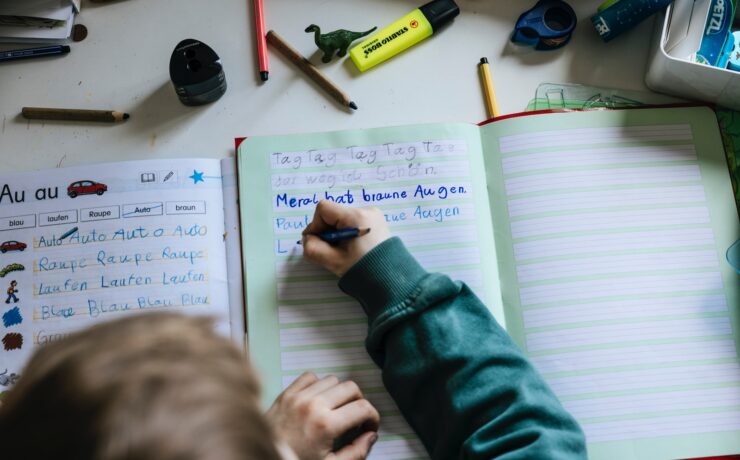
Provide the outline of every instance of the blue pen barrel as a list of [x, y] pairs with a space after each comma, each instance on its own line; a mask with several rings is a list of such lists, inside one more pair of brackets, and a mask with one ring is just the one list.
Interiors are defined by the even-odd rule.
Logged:
[[319, 237], [324, 241], [329, 242], [334, 242], [354, 238], [359, 236], [360, 230], [357, 228], [349, 228], [345, 229], [341, 229], [329, 232], [320, 233]]

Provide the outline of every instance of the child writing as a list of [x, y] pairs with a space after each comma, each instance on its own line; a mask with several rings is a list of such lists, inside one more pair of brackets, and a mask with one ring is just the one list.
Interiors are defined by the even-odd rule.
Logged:
[[[144, 459], [365, 459], [378, 435], [379, 415], [354, 383], [305, 373], [287, 387], [264, 416], [260, 412], [257, 380], [243, 356], [225, 339], [216, 336], [202, 320], [169, 314], [155, 314], [102, 324], [39, 349], [0, 408], [0, 448], [9, 458]], [[409, 253], [399, 239], [392, 237], [380, 211], [373, 209], [353, 209], [322, 200], [303, 236], [304, 256], [340, 277], [339, 288], [359, 301], [368, 316], [367, 351], [382, 370], [384, 384], [433, 459], [586, 459], [585, 440], [579, 427], [508, 336], [468, 287], [441, 274], [427, 273]], [[371, 228], [369, 234], [334, 246], [323, 241], [315, 234], [348, 227]], [[348, 431], [360, 429], [361, 434], [343, 445], [334, 442]]]

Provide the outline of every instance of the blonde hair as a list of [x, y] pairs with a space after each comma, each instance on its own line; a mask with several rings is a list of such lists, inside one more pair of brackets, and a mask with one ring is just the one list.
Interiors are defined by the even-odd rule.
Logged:
[[210, 458], [223, 460], [278, 459], [274, 438], [259, 406], [259, 385], [243, 354], [226, 339], [215, 335], [211, 320], [166, 313], [157, 313], [137, 316], [98, 325], [37, 349], [16, 386], [6, 394], [0, 407], [0, 443], [4, 458], [60, 458], [118, 460], [126, 459], [195, 460]]

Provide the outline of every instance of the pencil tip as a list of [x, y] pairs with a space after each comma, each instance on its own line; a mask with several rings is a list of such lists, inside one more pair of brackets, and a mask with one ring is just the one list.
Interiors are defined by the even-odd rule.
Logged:
[[482, 57], [480, 60], [480, 63], [483, 64], [484, 64], [488, 63], [488, 59], [486, 57]]
[[296, 244], [301, 245], [302, 245], [302, 241], [300, 240], [298, 240]]
[[265, 71], [261, 72], [260, 71], [260, 76], [262, 81], [267, 81], [269, 76], [269, 72]]
[[353, 110], [357, 110], [358, 108], [357, 104], [355, 102], [351, 101], [349, 104], [349, 107], [353, 109]]
[[123, 114], [123, 119], [125, 120], [130, 118], [130, 114], [126, 113]]

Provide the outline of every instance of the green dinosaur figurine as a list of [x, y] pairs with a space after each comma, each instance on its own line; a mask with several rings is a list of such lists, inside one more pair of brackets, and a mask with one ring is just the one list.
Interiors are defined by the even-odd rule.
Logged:
[[305, 29], [306, 33], [314, 33], [315, 42], [318, 47], [324, 54], [322, 58], [322, 62], [326, 63], [330, 62], [336, 52], [337, 56], [341, 57], [345, 56], [352, 42], [373, 32], [378, 27], [374, 27], [366, 32], [353, 32], [348, 30], [340, 29], [326, 34], [322, 34], [319, 26], [312, 24]]

